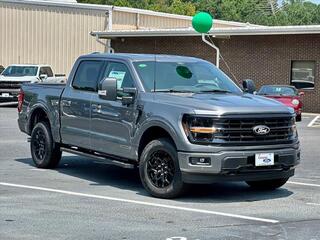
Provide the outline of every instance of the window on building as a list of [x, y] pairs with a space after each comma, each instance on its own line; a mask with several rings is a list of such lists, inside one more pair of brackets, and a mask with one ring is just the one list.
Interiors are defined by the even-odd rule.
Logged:
[[97, 91], [97, 85], [98, 83], [101, 79], [101, 75], [100, 73], [104, 66], [104, 62], [102, 61], [97, 61], [89, 60], [87, 61], [82, 61], [79, 65], [73, 81], [72, 86], [76, 89], [88, 91]]
[[316, 64], [315, 61], [292, 61], [291, 70], [291, 85], [295, 86], [298, 89], [314, 89], [315, 79], [315, 68]]

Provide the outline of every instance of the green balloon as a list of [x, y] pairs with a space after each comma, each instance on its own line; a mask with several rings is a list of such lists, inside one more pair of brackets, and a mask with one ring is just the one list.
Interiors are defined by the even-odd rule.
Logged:
[[209, 13], [203, 12], [199, 12], [193, 17], [192, 21], [192, 25], [195, 30], [200, 33], [208, 33], [212, 27], [213, 23], [213, 19], [211, 15]]

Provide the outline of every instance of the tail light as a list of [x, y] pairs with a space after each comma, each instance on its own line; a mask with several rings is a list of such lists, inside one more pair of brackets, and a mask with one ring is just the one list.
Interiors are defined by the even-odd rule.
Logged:
[[24, 93], [22, 89], [20, 89], [20, 91], [18, 95], [18, 108], [17, 106], [18, 112], [21, 112], [24, 99]]

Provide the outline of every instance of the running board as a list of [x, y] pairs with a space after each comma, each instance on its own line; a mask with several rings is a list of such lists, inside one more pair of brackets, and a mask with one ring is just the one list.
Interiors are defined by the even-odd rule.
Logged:
[[123, 168], [132, 169], [136, 166], [133, 164], [123, 162], [107, 158], [100, 155], [98, 155], [87, 153], [74, 149], [67, 148], [63, 147], [60, 147], [61, 151], [68, 152], [74, 154], [83, 156], [92, 158], [97, 159], [101, 161], [106, 164], [118, 166]]

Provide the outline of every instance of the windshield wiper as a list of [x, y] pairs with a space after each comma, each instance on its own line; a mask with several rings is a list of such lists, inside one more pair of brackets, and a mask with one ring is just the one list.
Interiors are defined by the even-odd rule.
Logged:
[[219, 89], [212, 89], [210, 90], [202, 90], [197, 93], [233, 93], [231, 91]]
[[187, 90], [179, 90], [173, 89], [170, 89], [166, 90], [156, 90], [153, 92], [162, 92], [177, 93], [195, 93], [193, 91]]

